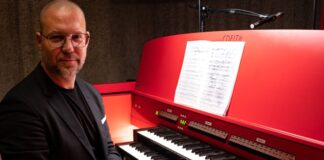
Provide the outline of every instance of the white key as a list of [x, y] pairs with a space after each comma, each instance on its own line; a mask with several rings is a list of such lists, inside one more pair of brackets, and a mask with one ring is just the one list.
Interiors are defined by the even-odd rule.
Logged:
[[200, 156], [196, 154], [191, 152], [191, 151], [186, 149], [181, 146], [179, 146], [173, 143], [169, 140], [166, 140], [162, 137], [156, 135], [146, 130], [142, 130], [144, 131], [138, 131], [138, 134], [142, 134], [141, 135], [146, 137], [155, 142], [156, 142], [161, 145], [179, 154], [188, 159], [197, 160], [205, 160], [205, 156]]
[[133, 147], [127, 144], [123, 145], [119, 145], [119, 148], [123, 149], [125, 151], [134, 157], [139, 160], [150, 160], [152, 159], [144, 154], [145, 153], [140, 152]]

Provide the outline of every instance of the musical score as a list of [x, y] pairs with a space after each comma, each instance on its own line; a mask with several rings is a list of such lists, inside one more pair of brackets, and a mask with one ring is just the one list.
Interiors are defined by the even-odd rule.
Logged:
[[175, 93], [174, 102], [180, 104], [200, 110], [219, 115], [225, 115], [231, 98], [240, 62], [243, 52], [245, 42], [231, 42], [209, 41], [189, 41], [187, 44], [181, 71], [177, 87]]

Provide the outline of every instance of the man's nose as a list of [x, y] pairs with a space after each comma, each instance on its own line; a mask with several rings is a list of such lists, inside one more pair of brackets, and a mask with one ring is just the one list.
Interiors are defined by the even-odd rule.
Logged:
[[66, 37], [63, 44], [62, 49], [64, 52], [72, 52], [74, 49], [71, 39], [72, 38]]

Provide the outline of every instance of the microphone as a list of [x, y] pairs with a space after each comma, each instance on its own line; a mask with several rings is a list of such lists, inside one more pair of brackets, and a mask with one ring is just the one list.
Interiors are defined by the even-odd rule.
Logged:
[[284, 15], [284, 13], [282, 12], [278, 12], [278, 13], [267, 16], [264, 18], [263, 18], [260, 20], [254, 23], [250, 24], [250, 28], [253, 29], [258, 26], [262, 25], [262, 24], [270, 22], [275, 20], [280, 17]]

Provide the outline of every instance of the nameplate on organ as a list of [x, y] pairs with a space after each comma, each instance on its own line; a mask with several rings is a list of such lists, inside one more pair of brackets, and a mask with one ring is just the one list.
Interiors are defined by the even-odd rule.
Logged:
[[[324, 160], [324, 115], [324, 52], [324, 31], [308, 30], [241, 30], [237, 31], [224, 31], [182, 34], [157, 38], [145, 43], [142, 54], [136, 82], [125, 82], [109, 84], [100, 84], [94, 85], [102, 95], [112, 137], [124, 159], [245, 159], [262, 160], [271, 159], [294, 160]], [[228, 78], [222, 93], [208, 88], [203, 90], [213, 94], [199, 94], [198, 100], [190, 101], [191, 97], [179, 97], [179, 93], [197, 95], [205, 85], [218, 85], [224, 76]], [[190, 51], [189, 49], [222, 49], [232, 56], [229, 60], [219, 55], [225, 52], [210, 52], [209, 55], [220, 56], [214, 59], [208, 56], [192, 55], [207, 53]], [[197, 68], [220, 63], [220, 59], [232, 64], [227, 72], [215, 72], [211, 70]], [[199, 106], [206, 98], [213, 100], [219, 98], [223, 103], [211, 103], [206, 106]], [[204, 82], [210, 74], [222, 75], [212, 77], [221, 80], [209, 83]], [[187, 79], [192, 75], [183, 73], [188, 71], [209, 72]], [[194, 58], [206, 58], [200, 62]], [[203, 45], [212, 45], [207, 48]]]

